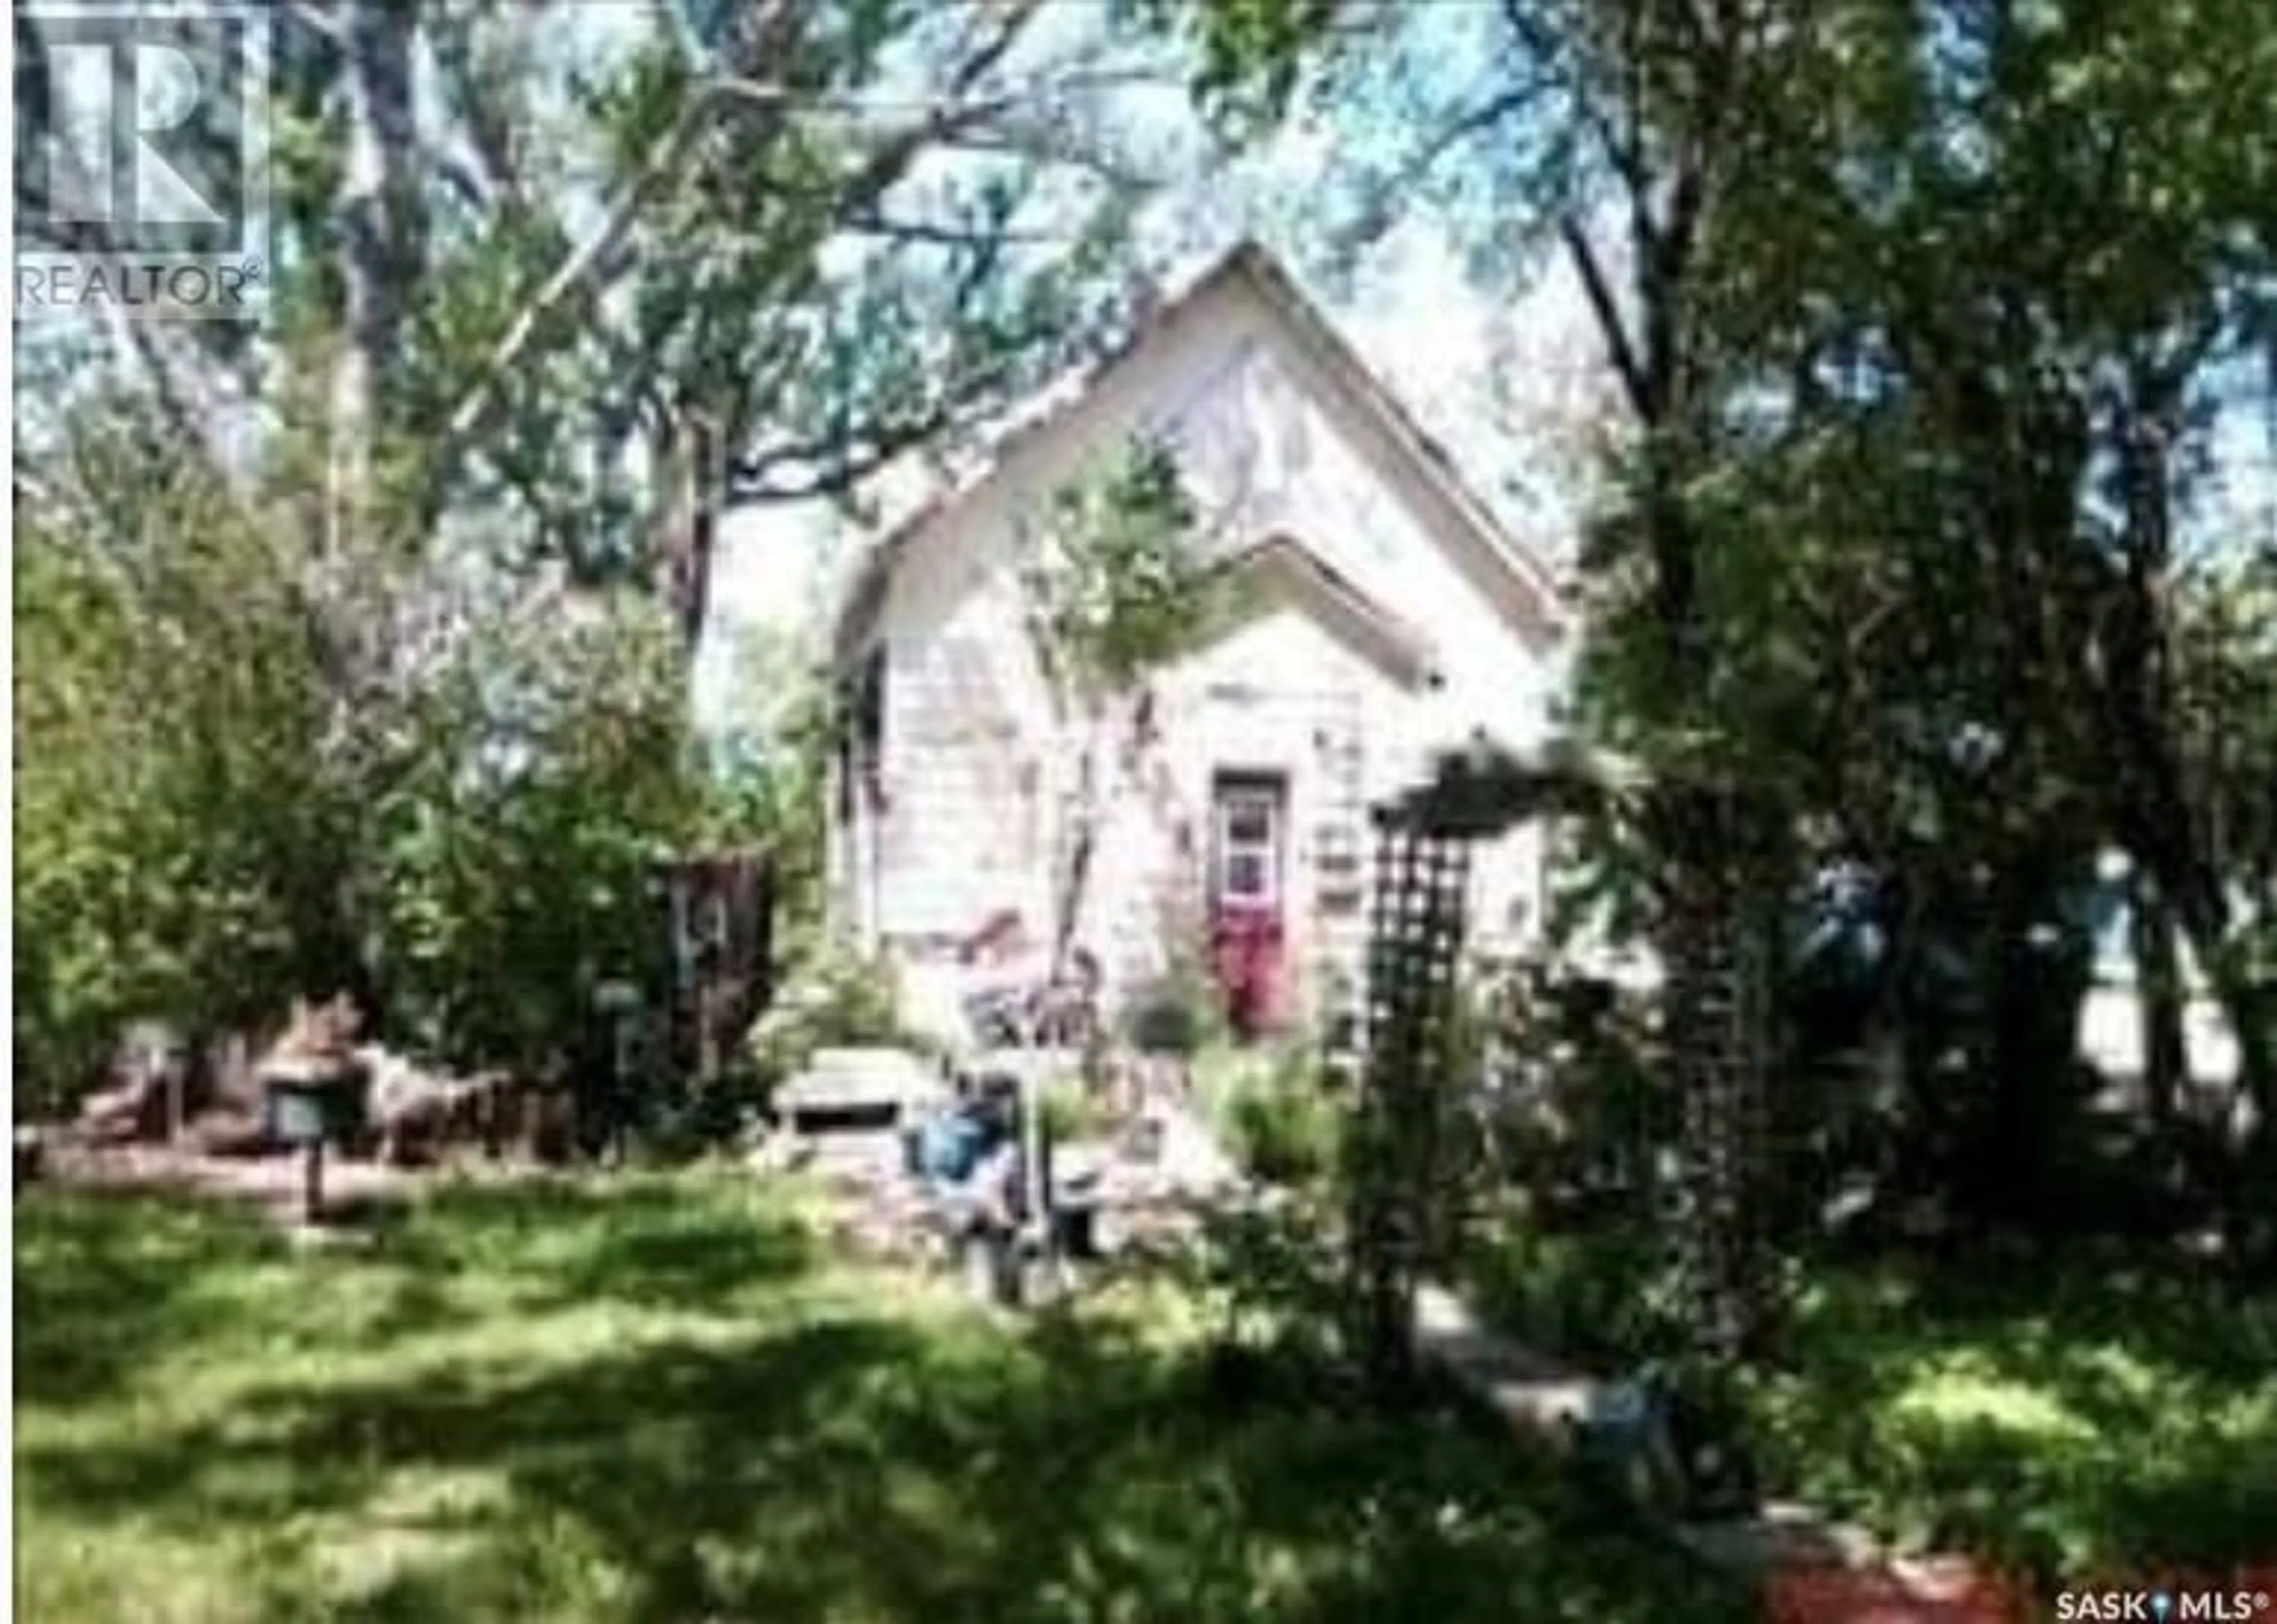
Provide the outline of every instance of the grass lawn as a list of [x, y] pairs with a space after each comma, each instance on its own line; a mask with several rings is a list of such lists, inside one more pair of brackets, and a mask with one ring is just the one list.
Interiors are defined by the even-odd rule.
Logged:
[[2277, 1566], [2277, 1296], [2243, 1297], [2177, 1262], [2101, 1269], [1976, 1262], [1965, 1269], [1891, 1263], [1817, 1272], [1798, 1301], [1791, 1372], [1761, 1384], [1755, 1404], [1774, 1477], [1905, 1544], [1966, 1548], [2046, 1577], [2181, 1569], [2217, 1574], [2241, 1563]]
[[[1768, 1489], [1862, 1523], [1900, 1549], [1964, 1550], [2045, 1582], [2168, 1569], [2219, 1572], [2242, 1562], [2277, 1565], [2277, 1294], [2247, 1295], [2175, 1258], [2119, 1267], [2086, 1261], [1998, 1262], [1973, 1256], [1949, 1260], [1812, 1261], [1803, 1264], [1782, 1370], [1752, 1374], [1745, 1384]], [[1634, 1243], [1519, 1230], [1481, 1263], [1481, 1300], [1512, 1333], [1599, 1370], [1616, 1369], [1668, 1334], [1648, 1307], [1652, 1251]]]
[[295, 1251], [247, 1215], [180, 1200], [34, 1192], [16, 1205], [17, 1613], [27, 1620], [1683, 1620], [1742, 1617], [1732, 1597], [1633, 1533], [1545, 1463], [1453, 1422], [1345, 1419], [1291, 1402], [1241, 1401], [1207, 1380], [1185, 1315], [1105, 1308], [1013, 1328], [919, 1283], [825, 1258], [788, 1194], [727, 1174], [677, 1174], [438, 1192], [363, 1253]]

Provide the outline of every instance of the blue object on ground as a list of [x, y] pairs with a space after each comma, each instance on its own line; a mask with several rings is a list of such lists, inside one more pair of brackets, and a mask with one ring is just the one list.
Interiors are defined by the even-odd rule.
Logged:
[[926, 1180], [939, 1184], [961, 1184], [969, 1178], [987, 1148], [987, 1132], [984, 1125], [964, 1111], [954, 1110], [932, 1117], [920, 1126], [918, 1143], [918, 1170]]

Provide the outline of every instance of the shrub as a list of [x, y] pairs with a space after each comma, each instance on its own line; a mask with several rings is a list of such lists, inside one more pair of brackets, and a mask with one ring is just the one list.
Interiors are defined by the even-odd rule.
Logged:
[[630, 599], [560, 617], [510, 616], [438, 671], [415, 713], [415, 742], [376, 807], [366, 884], [376, 899], [376, 947], [389, 992], [390, 1018], [457, 1064], [528, 1063], [565, 1048], [592, 1021], [593, 985], [603, 976], [650, 980], [666, 944], [652, 875], [695, 812], [698, 783], [681, 713], [679, 662], [652, 606]]
[[684, 1162], [737, 1143], [764, 1119], [772, 1089], [747, 1055], [726, 1065], [718, 1076], [704, 1082], [678, 1078], [666, 1079], [648, 1097], [637, 1135], [639, 1148], [645, 1156], [665, 1163]]
[[1474, 1252], [1470, 1271], [1488, 1315], [1522, 1340], [1562, 1356], [1611, 1369], [1622, 1369], [1672, 1355], [1686, 1345], [1685, 1329], [1664, 1248], [1645, 1225], [1605, 1226], [1585, 1232], [1554, 1232], [1519, 1222]]
[[920, 1047], [900, 1025], [895, 973], [890, 964], [829, 944], [808, 946], [802, 962], [785, 978], [767, 1008], [752, 1022], [739, 1054], [730, 1056], [719, 1075], [702, 1084], [651, 1066], [640, 1114], [643, 1149], [663, 1161], [680, 1160], [735, 1143], [768, 1117], [778, 1086], [805, 1066], [817, 1050], [831, 1047], [880, 1044]]
[[1655, 1059], [1646, 1000], [1597, 979], [1532, 971], [1470, 994], [1466, 1025], [1493, 1025], [1504, 1035], [1494, 1082], [1494, 1167], [1526, 1190], [1537, 1211], [1597, 1206], [1610, 1195], [1632, 1216], [1647, 1208], [1656, 1169], [1663, 1163], [1679, 1119]]
[[[684, 657], [662, 608], [641, 592], [572, 590], [468, 555], [426, 556], [406, 537], [314, 568], [289, 517], [248, 508], [163, 446], [95, 438], [81, 447], [97, 471], [64, 520], [52, 513], [26, 525], [18, 553], [16, 720], [17, 1052], [51, 1107], [84, 1087], [126, 1019], [161, 1018], [198, 1039], [264, 1025], [299, 995], [353, 989], [367, 1005], [375, 1035], [459, 1067], [529, 1064], [574, 1045], [598, 975], [638, 974], [658, 932], [645, 883], [651, 862], [689, 835], [703, 776], [688, 733]], [[138, 560], [131, 569], [104, 561], [119, 548]]]
[[831, 943], [820, 947], [786, 979], [771, 1006], [754, 1022], [745, 1046], [759, 1087], [768, 1091], [803, 1066], [817, 1049], [834, 1046], [914, 1042], [900, 1020], [897, 978], [890, 963]]
[[1039, 1090], [1038, 1105], [1045, 1134], [1054, 1143], [1098, 1139], [1106, 1132], [1108, 1125], [1106, 1111], [1080, 1078], [1062, 1077], [1046, 1082]]
[[1131, 1044], [1143, 1053], [1193, 1056], [1230, 1042], [1230, 1035], [1222, 995], [1197, 956], [1181, 953], [1158, 981], [1131, 1000], [1123, 1024]]
[[108, 436], [90, 446], [91, 510], [77, 523], [27, 512], [15, 553], [15, 1038], [19, 1090], [58, 1109], [97, 1077], [124, 1021], [155, 1017], [196, 1033], [278, 1012], [292, 995], [341, 965], [339, 873], [348, 801], [325, 762], [326, 696], [309, 660], [306, 607], [252, 529], [236, 521], [220, 492], [143, 443]]
[[1298, 1041], [1268, 1048], [1213, 1050], [1196, 1065], [1196, 1084], [1206, 1113], [1236, 1161], [1253, 1177], [1275, 1184], [1309, 1185], [1323, 1179], [1336, 1165], [1342, 1119], [1337, 1105], [1322, 1090], [1310, 1048]]
[[1217, 1336], [1222, 1347], [1230, 1351], [1267, 1354], [1301, 1369], [1333, 1363], [1339, 1350], [1340, 1310], [1344, 1299], [1340, 1262], [1326, 1239], [1329, 1228], [1298, 1201], [1271, 1206], [1232, 1209], [1215, 1214], [1206, 1222], [1195, 1261], [1197, 1281], [1223, 1316]]

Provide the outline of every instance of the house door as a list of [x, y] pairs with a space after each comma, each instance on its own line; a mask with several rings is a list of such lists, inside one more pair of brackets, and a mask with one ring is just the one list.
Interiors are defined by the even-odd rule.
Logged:
[[1287, 796], [1285, 780], [1278, 775], [1221, 774], [1213, 785], [1213, 833], [1209, 888], [1214, 957], [1230, 1024], [1238, 1036], [1251, 1036], [1270, 1026], [1280, 1014], [1285, 953], [1284, 895]]

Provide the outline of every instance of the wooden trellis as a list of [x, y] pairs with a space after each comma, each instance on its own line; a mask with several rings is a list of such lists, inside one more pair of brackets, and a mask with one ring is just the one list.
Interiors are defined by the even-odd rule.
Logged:
[[1378, 812], [1368, 957], [1359, 1038], [1361, 1047], [1350, 1155], [1349, 1269], [1356, 1346], [1379, 1390], [1404, 1387], [1413, 1376], [1412, 1330], [1416, 1294], [1438, 1228], [1432, 1208], [1448, 1129], [1450, 1040], [1452, 1036], [1468, 875], [1468, 841], [1392, 812]]
[[1759, 1338], [1772, 1324], [1775, 1297], [1763, 1223], [1769, 1166], [1766, 1071], [1768, 974], [1750, 956], [1764, 933], [1750, 927], [1748, 911], [1763, 888], [1757, 841], [1766, 826], [1739, 789], [1694, 778], [1650, 783], [1620, 764], [1550, 758], [1527, 762], [1486, 751], [1447, 758], [1431, 783], [1376, 817], [1377, 849], [1364, 1002], [1346, 1067], [1359, 1080], [1349, 1149], [1351, 1303], [1358, 1350], [1378, 1384], [1396, 1387], [1409, 1379], [1415, 1288], [1433, 1256], [1453, 1111], [1451, 1064], [1470, 843], [1545, 812], [1641, 816], [1668, 861], [1657, 935], [1666, 976], [1661, 1013], [1661, 1063], [1680, 1115], [1680, 1171], [1661, 1230], [1687, 1292], [1694, 1346], [1727, 1353]]

